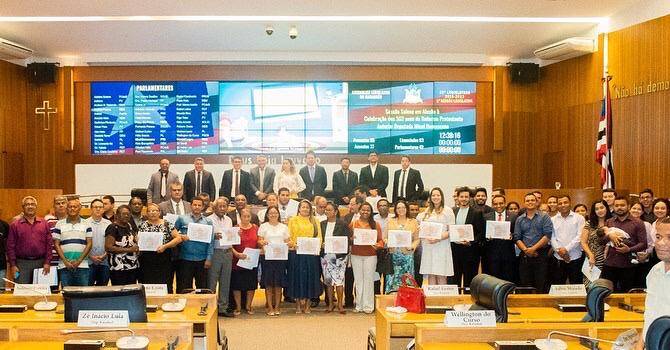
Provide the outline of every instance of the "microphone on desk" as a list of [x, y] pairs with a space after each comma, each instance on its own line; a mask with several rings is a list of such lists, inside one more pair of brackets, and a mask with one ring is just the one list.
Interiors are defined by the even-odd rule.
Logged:
[[31, 285], [17, 283], [6, 278], [2, 278], [5, 282], [9, 282], [17, 287], [28, 289], [33, 291], [43, 296], [44, 300], [36, 303], [33, 305], [33, 309], [37, 311], [49, 311], [53, 310], [57, 308], [57, 302], [49, 302], [47, 298], [47, 294], [40, 290], [31, 286]]
[[567, 350], [568, 346], [566, 342], [560, 339], [551, 339], [552, 335], [562, 335], [579, 339], [584, 340], [589, 342], [588, 346], [592, 349], [598, 349], [597, 344], [601, 342], [612, 344], [615, 346], [619, 347], [623, 345], [621, 342], [601, 339], [570, 333], [559, 331], [552, 331], [548, 334], [547, 338], [537, 339], [534, 342], [535, 346], [540, 350]]
[[106, 329], [69, 329], [61, 330], [61, 333], [65, 335], [73, 334], [90, 333], [115, 332], [120, 332], [125, 331], [131, 333], [131, 335], [122, 337], [116, 340], [115, 345], [120, 350], [138, 350], [147, 349], [149, 344], [149, 338], [145, 336], [140, 335], [136, 335], [132, 329], [128, 328], [108, 328]]

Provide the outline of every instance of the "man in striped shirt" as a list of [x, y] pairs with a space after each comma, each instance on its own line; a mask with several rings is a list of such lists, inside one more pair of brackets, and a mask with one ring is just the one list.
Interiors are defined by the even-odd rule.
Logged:
[[58, 269], [58, 274], [62, 287], [71, 286], [88, 286], [89, 278], [88, 260], [87, 257], [92, 247], [92, 230], [88, 223], [79, 216], [81, 205], [78, 198], [70, 198], [67, 203], [67, 217], [58, 221], [52, 231], [54, 246], [60, 258]]

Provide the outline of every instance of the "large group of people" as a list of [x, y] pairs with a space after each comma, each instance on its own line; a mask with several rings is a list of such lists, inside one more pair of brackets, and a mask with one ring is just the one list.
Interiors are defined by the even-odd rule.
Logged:
[[[255, 313], [251, 305], [258, 286], [266, 291], [266, 315], [281, 315], [282, 301], [294, 302], [296, 313], [310, 313], [325, 293], [326, 312], [374, 312], [374, 294], [397, 292], [405, 274], [411, 275], [421, 284], [455, 284], [467, 290], [473, 277], [481, 271], [544, 294], [552, 284], [589, 283], [581, 271], [585, 264], [602, 270], [601, 277], [611, 280], [618, 292], [647, 287], [645, 277], [660, 258], [655, 249], [658, 227], [668, 219], [669, 200], [654, 197], [653, 191], [645, 188], [634, 202], [608, 188], [594, 204], [573, 203], [569, 195], [550, 196], [544, 200], [541, 192], [527, 193], [521, 203], [507, 202], [504, 189], [498, 187], [491, 192], [491, 207], [486, 204], [490, 196], [485, 188], [459, 187], [453, 191], [454, 207], [445, 206], [445, 192], [436, 186], [425, 195], [420, 172], [412, 168], [409, 156], [402, 156], [401, 167], [393, 176], [392, 202], [385, 197], [390, 174], [375, 152], [368, 154], [369, 163], [358, 174], [350, 169], [350, 159], [342, 157], [341, 168], [332, 175], [333, 190], [326, 199], [327, 175], [312, 151], [305, 154], [306, 165], [297, 172], [291, 160], [285, 159], [276, 174], [263, 155], [257, 157], [257, 165], [248, 172], [241, 169], [242, 158], [232, 157], [233, 168], [224, 173], [217, 197], [213, 175], [204, 169], [204, 160], [198, 157], [182, 182], [170, 169], [169, 160], [161, 160], [159, 172], [151, 175], [146, 198], [132, 197], [129, 203], [117, 206], [112, 195], [90, 201], [91, 216], [84, 220], [80, 215], [82, 206], [78, 197], [55, 197], [51, 214], [43, 218], [37, 215], [37, 200], [29, 195], [22, 200], [23, 211], [8, 225], [0, 221], [0, 228], [6, 235], [6, 259], [10, 268], [8, 275], [21, 283], [32, 283], [35, 268], [46, 274], [56, 268], [60, 286], [117, 285], [136, 283], [166, 284], [169, 292], [184, 293], [195, 287], [218, 291], [218, 311], [225, 316]], [[138, 232], [161, 233], [162, 239], [156, 251], [139, 251]], [[298, 254], [298, 241], [303, 237], [317, 239], [322, 246], [320, 255]], [[211, 242], [192, 240], [187, 233], [191, 224], [212, 226]], [[348, 237], [347, 253], [327, 253], [323, 247], [328, 237]], [[403, 248], [389, 247], [389, 231], [410, 231], [411, 243]], [[450, 225], [471, 225], [474, 239], [459, 241], [451, 238]], [[487, 230], [487, 221], [509, 222], [509, 237], [493, 237]], [[265, 259], [265, 250], [286, 244], [289, 252], [286, 260]], [[359, 229], [376, 231], [375, 244], [354, 244]], [[442, 223], [443, 232], [431, 238], [418, 238], [427, 223]], [[237, 263], [248, 258], [248, 249], [260, 249], [259, 265], [250, 269]], [[222, 245], [223, 234], [232, 230], [239, 233], [239, 244]], [[345, 206], [346, 215], [340, 217], [340, 208]]]

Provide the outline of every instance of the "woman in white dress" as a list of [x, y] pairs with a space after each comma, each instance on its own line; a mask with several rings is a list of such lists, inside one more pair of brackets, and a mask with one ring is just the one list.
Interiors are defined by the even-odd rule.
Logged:
[[437, 284], [438, 285], [447, 284], [447, 276], [454, 276], [453, 261], [449, 238], [448, 225], [455, 223], [455, 216], [452, 209], [444, 206], [444, 197], [443, 192], [438, 186], [430, 191], [430, 198], [429, 205], [425, 212], [419, 214], [417, 218], [420, 223], [425, 221], [443, 223], [445, 231], [442, 234], [441, 239], [421, 239], [422, 253], [420, 271], [426, 281], [431, 285]]
[[295, 168], [293, 161], [289, 159], [284, 159], [282, 163], [282, 167], [280, 172], [275, 176], [274, 185], [273, 184], [274, 193], [279, 193], [279, 189], [284, 187], [289, 189], [290, 191], [291, 198], [297, 198], [299, 193], [304, 190], [306, 186], [302, 178], [298, 173]]

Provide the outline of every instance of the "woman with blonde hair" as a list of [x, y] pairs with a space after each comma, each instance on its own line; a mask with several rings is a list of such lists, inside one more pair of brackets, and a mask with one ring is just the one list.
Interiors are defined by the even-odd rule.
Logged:
[[273, 186], [274, 193], [279, 193], [279, 189], [284, 188], [289, 188], [291, 198], [297, 198], [299, 193], [304, 190], [306, 186], [302, 178], [296, 170], [295, 166], [292, 160], [286, 157], [282, 162], [282, 166], [280, 171], [276, 174]]

